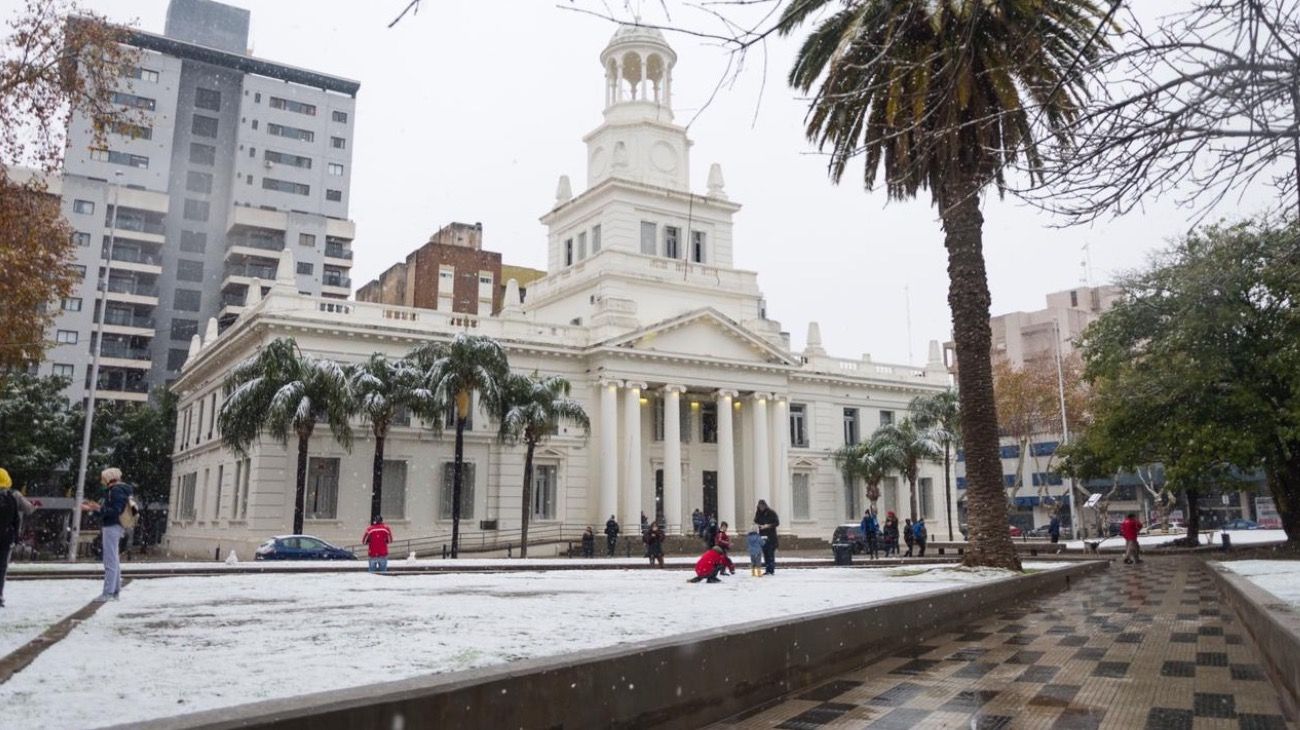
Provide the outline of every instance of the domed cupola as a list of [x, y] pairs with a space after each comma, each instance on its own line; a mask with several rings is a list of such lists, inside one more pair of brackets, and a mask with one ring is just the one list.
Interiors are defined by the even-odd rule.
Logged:
[[619, 27], [601, 54], [600, 59], [605, 72], [605, 116], [648, 116], [664, 121], [672, 120], [671, 101], [672, 73], [677, 57], [659, 30], [643, 26], [626, 24]]

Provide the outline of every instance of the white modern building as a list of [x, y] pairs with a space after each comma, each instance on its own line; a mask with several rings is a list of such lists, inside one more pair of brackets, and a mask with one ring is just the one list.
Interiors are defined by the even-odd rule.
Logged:
[[[565, 426], [538, 452], [532, 526], [576, 538], [587, 524], [599, 527], [611, 514], [634, 526], [642, 513], [665, 520], [671, 532], [689, 531], [691, 510], [701, 508], [742, 529], [750, 523], [757, 499], [767, 499], [781, 515], [782, 532], [828, 538], [835, 525], [862, 517], [863, 484], [846, 484], [830, 453], [904, 413], [911, 398], [948, 388], [949, 378], [936, 341], [923, 368], [828, 356], [813, 322], [804, 352], [793, 352], [778, 322], [770, 319], [755, 273], [733, 267], [732, 219], [741, 206], [727, 198], [720, 166], [712, 166], [703, 195], [690, 190], [689, 140], [673, 119], [671, 100], [676, 55], [656, 30], [623, 26], [599, 56], [604, 79], [604, 120], [587, 137], [587, 185], [576, 197], [566, 176], [560, 178], [555, 203], [541, 218], [548, 231], [548, 275], [532, 284], [522, 305], [513, 286], [498, 317], [335, 300], [302, 294], [293, 277], [293, 249], [285, 249], [267, 295], [253, 299], [224, 332], [210, 320], [174, 387], [181, 398], [168, 543], [173, 552], [210, 556], [216, 548], [247, 552], [266, 537], [292, 529], [295, 451], [266, 438], [243, 460], [222, 447], [215, 419], [229, 369], [275, 337], [293, 337], [307, 354], [356, 362], [376, 351], [399, 357], [420, 343], [467, 331], [502, 341], [515, 371], [566, 376], [593, 421], [589, 436]], [[450, 467], [454, 440], [413, 423], [397, 428], [387, 441], [382, 511], [401, 538], [443, 533], [450, 528]], [[305, 531], [344, 544], [356, 542], [369, 516], [372, 446], [360, 421], [351, 453], [322, 432], [312, 438]], [[467, 475], [462, 527], [471, 546], [481, 536], [519, 527], [524, 449], [498, 444], [495, 426], [480, 409], [466, 438]], [[921, 473], [919, 502], [935, 536], [945, 531], [942, 465], [926, 464]], [[906, 516], [907, 484], [886, 482], [881, 508]]]

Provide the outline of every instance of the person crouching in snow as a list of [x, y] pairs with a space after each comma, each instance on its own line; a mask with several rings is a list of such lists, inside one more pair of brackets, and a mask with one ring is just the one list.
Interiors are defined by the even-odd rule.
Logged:
[[753, 527], [746, 535], [746, 546], [751, 562], [751, 574], [756, 577], [761, 576], [763, 569], [763, 554], [762, 550], [763, 546], [764, 538], [758, 531], [757, 527]]
[[369, 572], [387, 573], [389, 548], [388, 547], [393, 539], [392, 531], [383, 521], [382, 516], [376, 515], [363, 534], [362, 542], [367, 545], [369, 564], [368, 568]]
[[697, 583], [703, 580], [709, 583], [720, 583], [718, 576], [726, 567], [728, 560], [720, 547], [715, 546], [708, 549], [697, 561], [695, 568], [696, 575], [687, 582]]

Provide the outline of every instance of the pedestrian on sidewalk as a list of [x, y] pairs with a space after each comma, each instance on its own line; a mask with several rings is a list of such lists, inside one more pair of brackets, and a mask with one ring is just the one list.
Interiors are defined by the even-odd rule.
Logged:
[[1059, 542], [1061, 530], [1060, 517], [1054, 514], [1049, 523], [1048, 533], [1051, 544], [1058, 545], [1056, 552], [1060, 552]]
[[[102, 594], [94, 600], [100, 602], [119, 599], [121, 586], [120, 547], [125, 531], [123, 516], [131, 507], [132, 486], [122, 481], [122, 472], [119, 468], [111, 467], [101, 471], [101, 482], [107, 492], [102, 502], [87, 500], [80, 505], [81, 511], [99, 512], [101, 520], [101, 531], [102, 557], [105, 574]], [[128, 521], [134, 523], [134, 517], [127, 517]]]
[[695, 576], [687, 581], [691, 583], [698, 583], [704, 580], [708, 583], [717, 583], [721, 582], [718, 577], [727, 564], [727, 560], [721, 548], [714, 546], [706, 551], [697, 561], [695, 568]]
[[23, 518], [32, 514], [36, 509], [23, 495], [12, 488], [12, 481], [8, 471], [0, 467], [0, 608], [4, 607], [3, 593], [7, 571], [13, 546], [20, 536]]
[[894, 512], [890, 511], [887, 514], [883, 531], [883, 537], [885, 557], [887, 558], [892, 554], [897, 555], [899, 551], [899, 527], [897, 518]]
[[918, 557], [924, 557], [926, 545], [928, 538], [928, 533], [925, 526], [923, 517], [920, 517], [913, 525], [914, 538], [918, 549]]
[[761, 576], [762, 572], [763, 550], [762, 548], [764, 539], [755, 525], [746, 535], [746, 546], [751, 562], [751, 574], [756, 577]]
[[874, 559], [878, 557], [878, 535], [879, 529], [875, 514], [869, 509], [864, 512], [864, 516], [860, 524], [860, 528], [864, 545], [864, 551]]
[[376, 515], [363, 534], [362, 541], [367, 547], [369, 565], [368, 570], [372, 573], [386, 573], [388, 566], [389, 545], [393, 540], [393, 534], [390, 528], [384, 523], [381, 515]]
[[776, 566], [775, 555], [778, 545], [777, 527], [781, 524], [776, 512], [769, 507], [765, 500], [758, 500], [754, 520], [761, 534], [765, 539], [762, 547], [764, 559], [764, 575], [774, 575]]
[[620, 530], [619, 524], [616, 520], [614, 515], [611, 515], [605, 525], [604, 533], [607, 541], [607, 557], [614, 557], [616, 548], [617, 540]]
[[587, 526], [585, 529], [581, 539], [581, 550], [583, 558], [590, 558], [594, 557], [594, 534], [591, 526]]
[[734, 564], [729, 557], [729, 553], [732, 546], [732, 542], [728, 532], [728, 523], [722, 522], [719, 527], [718, 533], [715, 539], [715, 545], [723, 550], [724, 557], [726, 557], [727, 569], [731, 575], [735, 575]]
[[663, 546], [663, 542], [666, 535], [658, 523], [652, 523], [643, 535], [643, 540], [646, 546], [646, 555], [651, 566], [657, 565], [661, 568], [665, 567], [664, 563]]
[[1120, 534], [1126, 541], [1124, 564], [1142, 563], [1138, 536], [1143, 526], [1135, 513], [1128, 513], [1120, 526]]
[[907, 550], [903, 557], [912, 557], [915, 540], [914, 528], [912, 519], [906, 519], [902, 529], [903, 533], [903, 538], [907, 546]]

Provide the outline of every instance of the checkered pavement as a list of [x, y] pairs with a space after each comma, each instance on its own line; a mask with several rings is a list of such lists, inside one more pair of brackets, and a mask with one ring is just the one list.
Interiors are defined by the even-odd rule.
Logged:
[[1191, 558], [1150, 558], [1138, 566], [1116, 564], [1103, 573], [1076, 581], [1070, 590], [1033, 600], [983, 621], [961, 626], [796, 695], [785, 696], [713, 726], [722, 729], [779, 728], [787, 730], [826, 730], [842, 728], [991, 728], [1199, 730], [1283, 730], [1296, 727], [1284, 719], [1277, 692], [1265, 675], [1257, 653], [1199, 561]]

